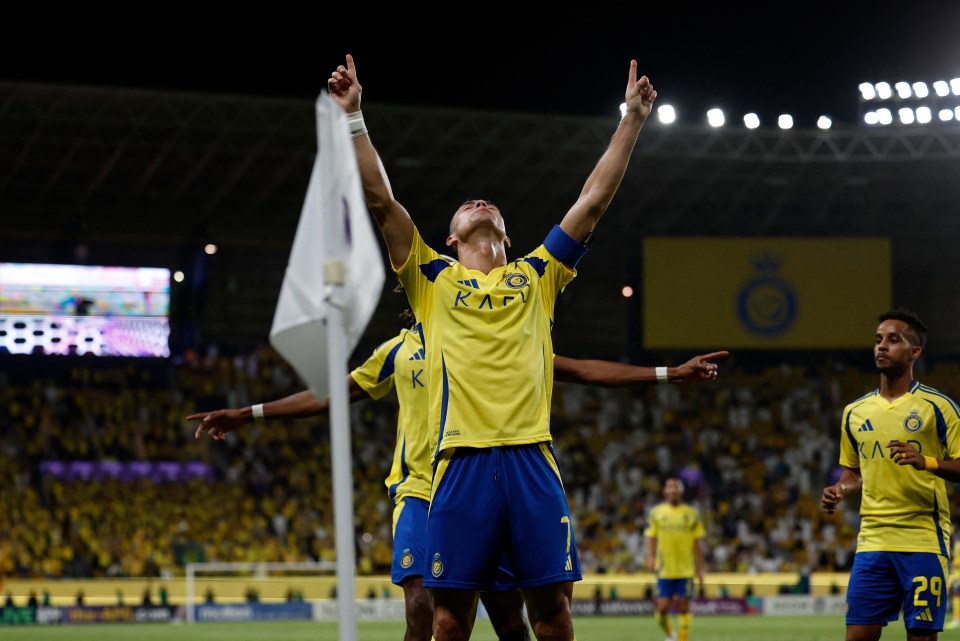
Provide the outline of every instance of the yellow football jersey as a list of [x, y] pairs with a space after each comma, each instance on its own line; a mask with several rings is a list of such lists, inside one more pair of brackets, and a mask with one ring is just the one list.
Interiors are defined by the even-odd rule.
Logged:
[[407, 262], [396, 270], [415, 315], [422, 324], [429, 379], [429, 422], [437, 439], [438, 451], [454, 447], [491, 447], [551, 441], [549, 416], [553, 385], [553, 351], [551, 333], [555, 301], [564, 288], [577, 274], [555, 256], [568, 250], [573, 240], [556, 227], [544, 243], [528, 255], [484, 274], [445, 258], [425, 244], [416, 231]]
[[385, 481], [391, 499], [395, 501], [404, 496], [413, 496], [426, 500], [430, 499], [432, 476], [433, 435], [428, 426], [427, 417], [427, 382], [423, 349], [418, 326], [412, 330], [404, 329], [395, 337], [381, 344], [363, 364], [351, 372], [351, 376], [373, 399], [381, 399], [394, 388], [398, 397], [399, 408], [396, 445], [390, 472]]
[[694, 545], [696, 540], [705, 537], [705, 529], [698, 511], [692, 506], [680, 503], [677, 507], [665, 502], [657, 505], [651, 510], [648, 525], [644, 532], [644, 536], [656, 539], [656, 573], [659, 578], [666, 579], [693, 578], [696, 571]]
[[956, 459], [960, 454], [960, 407], [949, 397], [915, 381], [907, 393], [890, 403], [876, 390], [847, 405], [843, 412], [840, 461], [841, 466], [859, 469], [863, 479], [860, 514], [861, 522], [857, 546], [858, 551], [927, 552], [949, 556], [948, 546], [951, 535], [950, 507], [944, 480], [931, 473], [899, 465], [892, 460], [887, 444], [892, 440], [907, 441], [923, 455], [941, 459]]

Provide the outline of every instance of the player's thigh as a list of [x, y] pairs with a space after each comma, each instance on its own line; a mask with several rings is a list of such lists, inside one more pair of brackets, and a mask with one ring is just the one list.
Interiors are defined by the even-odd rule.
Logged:
[[582, 578], [572, 520], [560, 473], [551, 447], [546, 443], [503, 448], [505, 489], [509, 492], [509, 510], [510, 556], [518, 583], [523, 588], [578, 580]]
[[859, 552], [855, 555], [848, 585], [846, 601], [847, 606], [846, 621], [847, 626], [871, 626], [895, 621], [899, 616], [904, 597], [901, 581], [891, 552]]
[[426, 543], [426, 529], [429, 504], [426, 500], [415, 497], [404, 497], [397, 501], [393, 515], [393, 551], [391, 573], [391, 581], [397, 585], [404, 585], [409, 578], [422, 577], [427, 566]]
[[[434, 633], [437, 634], [438, 628], [454, 637], [461, 635], [469, 636], [475, 622], [479, 591], [445, 588], [432, 588], [431, 593], [433, 598], [434, 612]], [[446, 637], [446, 634], [438, 636]]]
[[942, 630], [949, 602], [947, 591], [948, 559], [944, 556], [931, 553], [894, 553], [893, 561], [902, 591], [902, 611], [905, 628], [923, 638], [923, 635]]
[[531, 621], [544, 624], [554, 628], [572, 627], [572, 601], [573, 583], [566, 581], [558, 583], [523, 589], [523, 594]]
[[490, 590], [483, 592], [480, 596], [480, 600], [487, 612], [491, 623], [499, 638], [523, 638], [527, 636], [521, 633], [526, 630], [527, 624], [524, 615], [524, 599], [520, 589], [504, 590]]
[[496, 480], [501, 477], [499, 448], [476, 449], [459, 448], [452, 452], [447, 451], [442, 454], [436, 468], [433, 493], [427, 525], [427, 571], [424, 577], [426, 586], [430, 588], [447, 588], [465, 590], [485, 590], [494, 582], [506, 543], [506, 535], [509, 525], [506, 519], [506, 496]]

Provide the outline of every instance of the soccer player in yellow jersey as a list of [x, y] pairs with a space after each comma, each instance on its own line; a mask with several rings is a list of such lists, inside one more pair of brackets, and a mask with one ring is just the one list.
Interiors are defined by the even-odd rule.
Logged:
[[[694, 576], [702, 587], [704, 570], [703, 541], [705, 529], [697, 508], [682, 502], [684, 487], [683, 481], [678, 477], [668, 477], [664, 483], [663, 492], [665, 501], [655, 506], [651, 511], [645, 533], [647, 545], [647, 561], [648, 569], [657, 573], [657, 584], [656, 617], [668, 640], [688, 641], [691, 621], [690, 600], [694, 592]], [[671, 607], [677, 611], [678, 635], [674, 636], [670, 620]]]
[[840, 464], [843, 470], [837, 482], [822, 491], [823, 510], [833, 513], [844, 496], [861, 491], [860, 528], [847, 594], [846, 641], [876, 641], [887, 623], [896, 620], [902, 610], [908, 641], [934, 641], [943, 627], [948, 601], [948, 571], [951, 531], [950, 508], [945, 481], [957, 482], [960, 477], [960, 410], [954, 400], [914, 379], [913, 367], [925, 348], [928, 330], [916, 313], [901, 307], [881, 314], [875, 336], [874, 359], [880, 375], [880, 388], [848, 404], [842, 413]]
[[[423, 584], [423, 574], [427, 566], [425, 533], [433, 471], [432, 460], [436, 438], [427, 427], [427, 382], [420, 328], [417, 324], [378, 346], [367, 360], [347, 376], [350, 402], [369, 398], [380, 399], [395, 389], [399, 407], [396, 444], [391, 469], [385, 481], [393, 507], [393, 556], [391, 581], [404, 589], [407, 626], [404, 641], [430, 641], [434, 613], [429, 594]], [[327, 412], [328, 404], [319, 402], [308, 390], [278, 400], [240, 409], [223, 409], [192, 414], [186, 420], [200, 420], [195, 437], [200, 438], [205, 431], [217, 441], [254, 419], [305, 418]], [[634, 366], [601, 360], [585, 360], [554, 356], [556, 380], [609, 387], [627, 386], [657, 381], [655, 368]], [[528, 638], [528, 627], [523, 615], [523, 601], [508, 572], [502, 571], [481, 598], [500, 641], [519, 641]], [[669, 379], [677, 384], [716, 379], [718, 369], [713, 359], [726, 356], [726, 351], [697, 356], [675, 368], [669, 368]]]
[[[637, 62], [631, 59], [626, 83], [624, 115], [573, 205], [537, 248], [520, 259], [508, 261], [509, 240], [499, 208], [487, 198], [469, 198], [455, 210], [446, 244], [456, 250], [458, 262], [449, 263], [424, 242], [409, 213], [394, 197], [382, 163], [370, 139], [360, 108], [362, 90], [352, 55], [327, 80], [328, 94], [345, 110], [353, 139], [367, 206], [382, 232], [393, 269], [397, 272], [414, 313], [423, 326], [428, 373], [430, 377], [428, 420], [438, 442], [427, 534], [427, 552], [432, 567], [423, 584], [431, 589], [435, 604], [434, 634], [437, 641], [469, 639], [479, 592], [492, 581], [501, 557], [510, 560], [537, 638], [566, 641], [574, 639], [571, 605], [573, 582], [582, 579], [570, 512], [552, 445], [549, 422], [553, 377], [551, 329], [557, 297], [574, 276], [592, 232], [620, 186], [642, 126], [652, 109], [657, 94], [647, 76], [637, 77]], [[419, 69], [409, 70], [411, 86], [430, 81], [431, 68], [427, 62]], [[583, 90], [593, 90], [592, 77], [583, 78]]]
[[[405, 290], [413, 312], [423, 327], [427, 370], [430, 377], [428, 420], [438, 442], [427, 532], [427, 552], [432, 567], [423, 584], [431, 588], [435, 606], [434, 635], [437, 641], [469, 638], [479, 592], [492, 581], [500, 559], [506, 557], [512, 565], [537, 638], [571, 641], [574, 637], [571, 609], [573, 582], [582, 579], [569, 510], [551, 440], [549, 419], [553, 378], [551, 326], [557, 297], [574, 276], [591, 234], [619, 187], [643, 124], [650, 113], [657, 94], [647, 77], [637, 77], [637, 62], [631, 59], [625, 93], [625, 113], [576, 201], [538, 247], [518, 260], [508, 261], [506, 251], [511, 246], [499, 208], [488, 199], [469, 198], [455, 210], [446, 244], [456, 250], [458, 262], [449, 262], [425, 243], [408, 212], [394, 197], [382, 163], [369, 137], [360, 108], [362, 90], [352, 55], [327, 80], [328, 93], [345, 110], [353, 139], [367, 206], [382, 232], [391, 262]], [[411, 71], [411, 82], [430, 82], [430, 66]]]

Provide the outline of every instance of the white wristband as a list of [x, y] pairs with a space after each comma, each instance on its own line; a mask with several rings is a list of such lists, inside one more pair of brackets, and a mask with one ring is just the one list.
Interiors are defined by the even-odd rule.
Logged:
[[256, 421], [260, 421], [264, 420], [264, 407], [262, 403], [260, 404], [256, 404], [251, 407], [253, 417]]
[[664, 366], [665, 367], [657, 367], [655, 368], [657, 380], [660, 383], [668, 383], [668, 368]]
[[353, 138], [368, 134], [365, 124], [362, 111], [359, 111], [347, 114], [347, 120], [352, 138]]

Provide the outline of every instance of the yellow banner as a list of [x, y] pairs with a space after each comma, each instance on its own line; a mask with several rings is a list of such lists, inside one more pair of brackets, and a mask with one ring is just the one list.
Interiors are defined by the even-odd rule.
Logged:
[[644, 346], [649, 349], [820, 348], [871, 348], [878, 315], [891, 307], [891, 251], [889, 238], [711, 238], [665, 237], [645, 239], [643, 261], [643, 322]]

